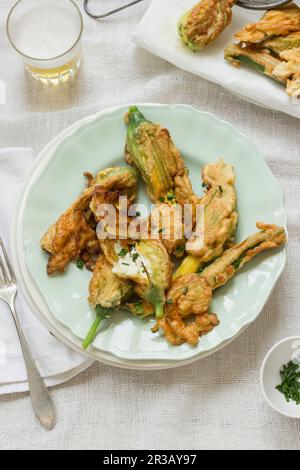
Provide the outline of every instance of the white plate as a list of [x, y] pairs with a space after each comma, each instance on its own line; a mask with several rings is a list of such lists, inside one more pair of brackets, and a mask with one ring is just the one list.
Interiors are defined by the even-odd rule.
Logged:
[[[224, 50], [227, 45], [234, 42], [234, 33], [240, 30], [247, 24], [258, 20], [264, 12], [246, 10], [235, 6], [233, 10], [233, 16], [231, 24], [212, 44], [200, 52], [195, 54], [182, 44], [177, 31], [177, 23], [182, 14], [195, 4], [196, 0], [153, 0], [144, 17], [133, 34], [133, 40], [141, 47], [186, 71], [218, 84], [240, 97], [248, 101], [270, 109], [284, 112], [300, 119], [300, 104], [295, 102], [286, 94], [284, 86], [262, 74], [256, 72], [245, 66], [238, 68], [234, 67], [224, 60]], [[155, 24], [155, 34], [152, 33]]]
[[[56, 336], [72, 348], [81, 352], [81, 342], [94, 318], [86, 300], [90, 273], [81, 271], [72, 264], [63, 276], [51, 278], [46, 275], [46, 255], [39, 249], [39, 240], [47, 228], [70, 204], [81, 190], [83, 185], [82, 172], [88, 170], [93, 172], [113, 164], [123, 164], [123, 150], [126, 131], [122, 116], [128, 107], [124, 106], [108, 110], [82, 120], [60, 134], [39, 155], [15, 212], [15, 219], [12, 235], [12, 250], [17, 269], [26, 289], [28, 300], [39, 317]], [[117, 313], [103, 328], [87, 356], [117, 366], [145, 369], [155, 369], [183, 365], [210, 354], [230, 341], [258, 316], [285, 265], [285, 249], [257, 257], [247, 269], [215, 293], [212, 309], [217, 312], [221, 322], [219, 326], [201, 340], [195, 349], [185, 344], [178, 347], [170, 346], [160, 334], [153, 335], [150, 330], [151, 322], [130, 318], [124, 313]], [[259, 220], [285, 226], [287, 219], [284, 207], [282, 190], [266, 165], [260, 153], [250, 140], [238, 132], [230, 125], [207, 113], [203, 113], [184, 105], [166, 105], [151, 104], [139, 106], [149, 118], [169, 128], [176, 144], [182, 152], [189, 168], [194, 187], [201, 194], [201, 166], [222, 156], [236, 168], [240, 220], [236, 239], [240, 240], [255, 231], [255, 223]]]

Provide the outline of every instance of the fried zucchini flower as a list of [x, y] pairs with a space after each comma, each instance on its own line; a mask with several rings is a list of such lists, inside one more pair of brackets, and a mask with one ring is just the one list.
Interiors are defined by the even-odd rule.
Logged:
[[137, 197], [138, 176], [136, 171], [132, 168], [124, 167], [119, 167], [117, 166], [101, 170], [93, 179], [92, 174], [90, 178], [88, 173], [86, 174], [89, 178], [89, 186], [100, 187], [101, 189], [112, 190], [119, 190], [123, 196], [127, 196], [130, 202], [133, 203]]
[[269, 38], [265, 40], [259, 44], [259, 48], [263, 50], [263, 49], [268, 50], [275, 55], [279, 56], [281, 52], [291, 49], [300, 48], [300, 30], [290, 34], [286, 36], [277, 36]]
[[207, 191], [201, 201], [204, 206], [204, 244], [199, 248], [193, 248], [193, 238], [187, 246], [187, 251], [189, 254], [183, 261], [173, 276], [173, 280], [185, 274], [197, 273], [207, 263], [221, 255], [224, 249], [233, 242], [238, 218], [236, 210], [236, 205], [237, 199], [234, 185], [235, 183], [235, 175], [232, 165], [226, 164], [222, 159], [218, 162], [213, 164], [206, 165], [203, 170], [203, 183]]
[[300, 74], [295, 74], [291, 80], [287, 80], [287, 85], [286, 90], [287, 94], [294, 98], [294, 99], [299, 100], [300, 98]]
[[152, 202], [157, 203], [168, 199], [169, 194], [175, 195], [177, 203], [182, 204], [194, 201], [195, 198], [188, 175], [188, 172], [178, 150], [171, 139], [169, 131], [157, 124], [152, 123], [146, 119], [136, 106], [132, 106], [126, 115], [125, 120], [128, 126], [127, 139], [125, 154], [126, 161], [137, 168], [147, 186], [148, 195]]
[[266, 39], [275, 36], [286, 36], [293, 32], [300, 32], [300, 8], [294, 4], [290, 4], [280, 8], [267, 11], [259, 22], [246, 25], [243, 29], [235, 34], [235, 39], [240, 42], [248, 45], [251, 44], [256, 44], [260, 43]]
[[89, 285], [89, 296], [88, 301], [93, 308], [96, 308], [98, 305], [106, 309], [114, 309], [120, 306], [124, 298], [126, 298], [133, 292], [132, 283], [122, 280], [112, 272], [112, 266], [109, 264], [104, 255], [100, 255], [94, 268], [92, 278]]
[[281, 8], [268, 11], [263, 16], [261, 20], [256, 23], [246, 25], [241, 31], [235, 34], [235, 38], [239, 41], [240, 44], [231, 44], [225, 50], [225, 59], [235, 66], [246, 65], [257, 71], [266, 75], [280, 83], [285, 84], [287, 93], [294, 98], [298, 99], [300, 94], [299, 77], [300, 23], [300, 9], [296, 4], [291, 4]]
[[300, 75], [300, 48], [288, 49], [281, 52], [277, 58], [263, 50], [263, 51], [240, 46], [235, 44], [231, 44], [225, 50], [225, 59], [235, 66], [246, 65], [255, 70], [268, 76], [278, 82], [286, 86], [286, 91], [289, 96], [297, 97], [300, 93], [300, 85], [299, 81]]
[[96, 317], [83, 343], [83, 349], [87, 349], [94, 340], [98, 333], [100, 325], [103, 319], [111, 316], [126, 298], [128, 298], [133, 292], [132, 282], [122, 280], [112, 272], [112, 266], [109, 264], [104, 255], [100, 255], [93, 270], [93, 275], [89, 285], [89, 296], [88, 300], [91, 306], [95, 309]]
[[127, 310], [133, 315], [141, 319], [142, 319], [155, 315], [155, 313], [153, 305], [145, 300], [138, 297], [134, 298], [136, 299], [130, 299], [123, 307]]
[[209, 306], [211, 302], [213, 290], [225, 284], [230, 279], [248, 262], [256, 255], [266, 250], [276, 248], [282, 246], [286, 241], [286, 234], [284, 228], [273, 225], [258, 223], [257, 227], [261, 230], [240, 243], [225, 251], [221, 257], [217, 259], [204, 269], [201, 275], [193, 274], [187, 274], [176, 279], [167, 295], [165, 314], [163, 318], [158, 320], [154, 332], [161, 328], [169, 342], [172, 344], [180, 344], [186, 342], [192, 345], [198, 344], [199, 335], [205, 334], [218, 324], [218, 320], [216, 316], [209, 313]]
[[232, 16], [232, 7], [236, 0], [203, 0], [198, 3], [181, 17], [178, 23], [178, 32], [184, 44], [185, 44], [194, 52], [200, 51], [215, 40], [230, 23]]
[[[149, 197], [157, 205], [149, 219], [149, 229], [153, 229], [152, 222], [161, 218], [159, 229], [162, 234], [161, 238], [169, 254], [174, 254], [179, 257], [183, 256], [185, 243], [182, 217], [183, 213], [181, 211], [181, 220], [178, 220], [178, 207], [189, 203], [194, 209], [199, 201], [198, 197], [194, 194], [185, 164], [178, 150], [173, 143], [168, 130], [163, 128], [159, 125], [149, 122], [137, 108], [133, 106], [129, 110], [125, 118], [128, 126], [126, 153], [126, 161], [137, 168], [146, 184]], [[166, 228], [163, 223], [164, 219], [169, 221]]]
[[88, 177], [88, 187], [81, 195], [63, 215], [59, 217], [58, 221], [50, 227], [41, 240], [41, 246], [43, 250], [50, 254], [47, 267], [47, 271], [49, 275], [59, 272], [63, 272], [70, 261], [81, 256], [82, 252], [86, 255], [92, 252], [97, 254], [97, 249], [98, 241], [96, 233], [96, 221], [95, 214], [97, 203], [102, 202], [110, 203], [113, 197], [115, 202], [120, 195], [127, 196], [130, 204], [136, 199], [137, 193], [137, 172], [133, 169], [124, 167], [114, 167], [100, 171], [95, 178], [89, 173], [84, 174]]
[[273, 70], [273, 74], [281, 80], [286, 80], [294, 75], [300, 75], [300, 47], [284, 51], [280, 53], [280, 58], [284, 60], [281, 64], [277, 65], [275, 69]]
[[261, 230], [242, 242], [225, 251], [221, 257], [217, 259], [211, 264], [203, 270], [201, 276], [205, 277], [209, 284], [213, 290], [225, 284], [248, 262], [255, 256], [264, 251], [277, 248], [286, 243], [286, 233], [284, 227], [257, 222], [257, 228]]
[[189, 274], [179, 278], [173, 283], [168, 295], [165, 311], [165, 316], [159, 320], [153, 330], [154, 332], [161, 328], [167, 340], [174, 345], [179, 345], [185, 342], [193, 346], [197, 344], [199, 340], [199, 336], [206, 334], [219, 324], [217, 316], [208, 312], [209, 307], [212, 299], [212, 289], [204, 278], [196, 274]]
[[171, 281], [172, 265], [167, 252], [163, 244], [157, 240], [145, 240], [137, 243], [134, 247], [129, 250], [123, 248], [117, 244], [115, 249], [118, 254], [118, 260], [113, 266], [113, 273], [122, 279], [131, 279], [135, 284], [135, 293], [140, 297], [154, 306], [156, 318], [163, 317], [165, 300], [165, 291], [169, 288]]
[[244, 65], [248, 66], [254, 70], [261, 73], [266, 75], [275, 80], [285, 85], [286, 80], [282, 79], [274, 74], [274, 70], [275, 70], [277, 66], [281, 65], [281, 60], [275, 57], [264, 50], [263, 51], [254, 49], [247, 47], [242, 47], [236, 44], [231, 44], [225, 48], [224, 58], [234, 66], [239, 67], [240, 65]]
[[41, 240], [41, 246], [43, 250], [50, 254], [47, 266], [47, 273], [51, 275], [57, 272], [63, 272], [69, 262], [79, 256], [82, 250], [91, 242], [97, 242], [94, 222], [90, 217], [90, 211], [89, 207], [93, 194], [93, 187], [85, 190], [82, 194], [63, 215], [61, 215], [56, 223], [50, 227]]

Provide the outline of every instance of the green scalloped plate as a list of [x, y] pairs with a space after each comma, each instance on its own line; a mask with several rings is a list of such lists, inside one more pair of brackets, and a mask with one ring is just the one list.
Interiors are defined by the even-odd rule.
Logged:
[[[12, 238], [14, 261], [31, 306], [43, 323], [60, 339], [76, 351], [80, 351], [81, 342], [95, 316], [87, 302], [90, 272], [78, 270], [74, 264], [70, 265], [64, 275], [51, 278], [46, 275], [47, 256], [40, 249], [39, 242], [44, 232], [71, 203], [81, 191], [84, 184], [83, 171], [89, 171], [94, 173], [103, 168], [114, 165], [126, 165], [123, 158], [126, 129], [123, 118], [127, 107], [123, 106], [101, 112], [78, 122], [57, 136], [41, 153], [37, 159], [16, 209]], [[134, 319], [125, 312], [118, 312], [111, 319], [106, 321], [92, 348], [86, 354], [90, 357], [116, 366], [143, 369], [157, 369], [177, 366], [192, 362], [211, 353], [224, 346], [234, 338], [259, 315], [285, 265], [286, 259], [285, 249], [259, 256], [224, 287], [215, 292], [212, 310], [218, 314], [220, 325], [201, 339], [197, 348], [186, 344], [176, 347], [169, 345], [160, 333], [153, 334], [150, 329], [154, 321]], [[261, 221], [286, 226], [287, 220], [282, 191], [277, 181], [267, 166], [260, 152], [252, 142], [229, 124], [209, 114], [184, 105], [140, 104], [140, 109], [153, 121], [158, 122], [169, 129], [175, 143], [182, 153], [189, 169], [195, 191], [201, 194], [201, 169], [206, 163], [213, 162], [222, 157], [234, 166], [236, 172], [239, 219], [237, 235], [238, 242], [256, 231], [256, 222]], [[146, 201], [146, 197], [142, 189], [139, 200]]]

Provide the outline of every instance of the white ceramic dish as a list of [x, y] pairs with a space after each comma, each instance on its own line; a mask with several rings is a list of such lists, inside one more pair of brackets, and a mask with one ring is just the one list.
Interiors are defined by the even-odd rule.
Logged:
[[[28, 300], [39, 317], [55, 335], [72, 348], [81, 352], [81, 341], [89, 328], [93, 315], [86, 301], [90, 273], [80, 271], [71, 265], [63, 277], [49, 278], [46, 274], [46, 255], [39, 249], [39, 241], [44, 231], [68, 206], [82, 189], [83, 183], [82, 173], [87, 170], [95, 172], [101, 168], [115, 164], [123, 164], [123, 149], [126, 130], [122, 116], [128, 107], [124, 106], [102, 112], [78, 122], [55, 138], [39, 155], [15, 212], [15, 219], [12, 235], [12, 248], [16, 267], [26, 289]], [[88, 352], [88, 356], [117, 366], [144, 369], [155, 369], [183, 365], [210, 354], [234, 339], [242, 330], [258, 316], [284, 267], [286, 259], [285, 250], [259, 256], [252, 264], [227, 285], [216, 292], [212, 308], [219, 316], [221, 323], [214, 331], [201, 339], [198, 347], [192, 348], [187, 345], [172, 348], [159, 334], [153, 335], [150, 330], [151, 322], [129, 318], [125, 313], [119, 313], [105, 326]], [[240, 217], [237, 239], [241, 240], [255, 231], [255, 223], [259, 220], [285, 226], [287, 221], [282, 191], [254, 144], [228, 124], [207, 113], [203, 113], [184, 105], [150, 105], [139, 105], [147, 116], [169, 128], [176, 144], [182, 152], [190, 170], [194, 187], [201, 193], [200, 172], [203, 164], [217, 160], [221, 156], [235, 166]]]
[[[218, 84], [240, 97], [250, 102], [270, 109], [284, 112], [300, 119], [300, 105], [297, 100], [293, 100], [286, 94], [284, 86], [269, 78], [245, 66], [238, 68], [234, 67], [224, 60], [224, 50], [226, 46], [234, 42], [234, 33], [241, 30], [246, 24], [258, 21], [263, 14], [263, 11], [251, 11], [234, 6], [232, 22], [213, 43], [199, 53], [194, 53], [181, 43], [177, 30], [177, 24], [180, 17], [197, 2], [193, 0], [153, 0], [143, 18], [133, 33], [133, 39], [137, 45], [186, 71]], [[153, 25], [155, 25], [155, 34], [153, 34]], [[216, 88], [216, 99], [219, 92]]]
[[270, 406], [279, 413], [288, 417], [296, 418], [300, 419], [300, 405], [297, 405], [294, 401], [287, 402], [283, 394], [276, 390], [276, 386], [281, 383], [280, 371], [283, 365], [288, 363], [290, 361], [300, 360], [300, 336], [292, 336], [284, 339], [275, 344], [268, 352], [263, 362], [260, 375], [260, 380], [262, 392], [265, 399]]

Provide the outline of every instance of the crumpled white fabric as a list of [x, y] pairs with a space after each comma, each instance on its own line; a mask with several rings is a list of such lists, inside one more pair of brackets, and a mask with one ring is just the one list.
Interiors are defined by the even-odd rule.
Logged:
[[182, 14], [195, 4], [195, 0], [153, 0], [145, 15], [133, 34], [134, 41], [141, 47], [184, 70], [192, 73], [223, 86], [232, 92], [252, 102], [275, 110], [282, 111], [293, 116], [300, 118], [300, 102], [293, 103], [292, 99], [287, 95], [283, 86], [268, 78], [246, 67], [235, 68], [224, 60], [224, 50], [227, 45], [234, 42], [234, 33], [238, 31], [248, 23], [256, 21], [262, 16], [262, 12], [255, 12], [236, 7], [234, 7], [232, 23], [220, 36], [215, 42], [202, 51], [196, 54], [191, 51], [181, 43], [177, 30], [177, 23]]
[[[22, 293], [19, 288], [16, 303], [17, 311], [21, 323], [39, 368], [48, 385], [55, 385], [70, 379], [93, 363], [85, 357], [72, 351], [51, 335], [35, 316], [27, 304]], [[9, 148], [0, 150], [0, 234], [9, 252], [9, 245], [11, 220], [15, 199], [21, 188], [25, 177], [32, 164], [34, 159], [32, 150], [28, 148]], [[14, 324], [8, 308], [4, 302], [0, 300], [0, 394], [24, 391], [28, 390], [26, 371], [18, 338]]]

